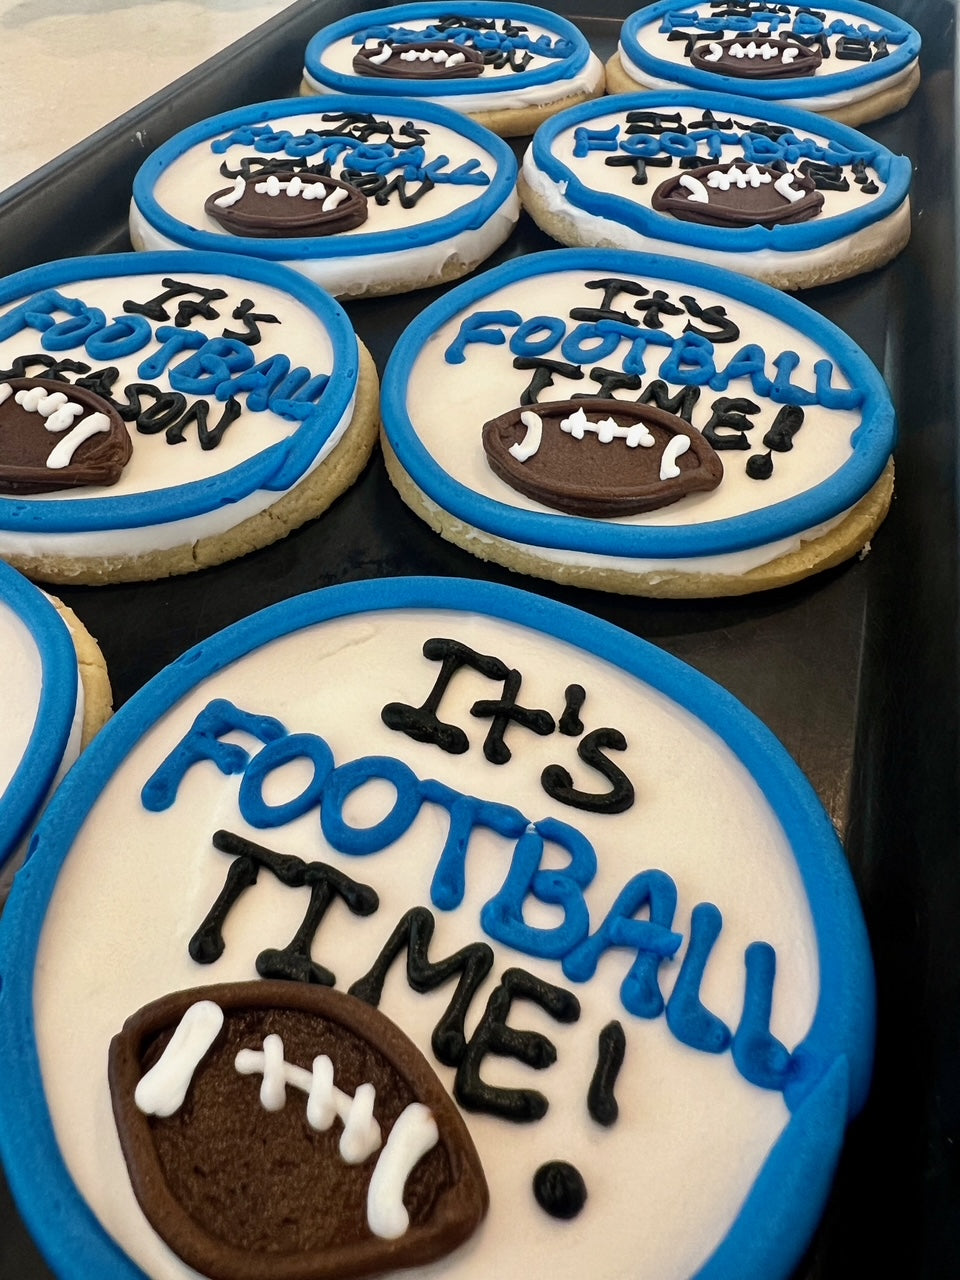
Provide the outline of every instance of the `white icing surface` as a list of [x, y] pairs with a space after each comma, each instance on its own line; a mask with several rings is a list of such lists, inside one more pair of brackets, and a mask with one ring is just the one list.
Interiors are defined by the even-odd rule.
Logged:
[[[286, 889], [266, 871], [232, 908], [224, 929], [225, 951], [210, 967], [191, 962], [186, 945], [221, 890], [230, 860], [209, 842], [221, 825], [282, 852], [325, 862], [376, 888], [380, 910], [362, 920], [335, 903], [318, 929], [312, 956], [334, 970], [340, 991], [367, 972], [404, 911], [429, 901], [429, 887], [449, 824], [446, 811], [427, 803], [402, 839], [377, 854], [350, 858], [325, 844], [315, 810], [270, 832], [248, 827], [238, 813], [238, 776], [225, 777], [208, 761], [189, 769], [171, 808], [156, 814], [143, 810], [139, 790], [212, 697], [228, 697], [241, 708], [278, 717], [290, 731], [321, 734], [339, 764], [366, 755], [390, 755], [460, 791], [517, 807], [534, 822], [550, 815], [581, 830], [597, 850], [598, 872], [585, 893], [594, 929], [632, 874], [656, 866], [674, 878], [679, 896], [674, 927], [687, 938], [692, 907], [712, 900], [723, 914], [723, 928], [706, 968], [701, 999], [732, 1028], [738, 1024], [743, 997], [745, 946], [762, 939], [777, 950], [771, 1031], [791, 1049], [809, 1028], [818, 992], [818, 965], [809, 907], [783, 831], [753, 780], [710, 729], [654, 691], [584, 652], [521, 627], [467, 614], [406, 611], [344, 618], [288, 636], [243, 659], [179, 701], [106, 783], [60, 875], [43, 930], [34, 981], [35, 1016], [45, 1091], [67, 1167], [99, 1219], [153, 1280], [183, 1280], [190, 1275], [147, 1226], [131, 1193], [113, 1124], [105, 1067], [107, 1044], [131, 1012], [170, 990], [255, 977], [255, 955], [292, 938], [306, 909], [310, 889]], [[669, 1032], [664, 1019], [642, 1020], [625, 1013], [617, 994], [633, 953], [611, 949], [587, 984], [567, 983], [555, 961], [537, 960], [497, 942], [493, 971], [470, 1006], [469, 1035], [504, 969], [517, 964], [575, 992], [583, 1005], [579, 1022], [561, 1025], [530, 1001], [517, 1002], [509, 1024], [543, 1032], [557, 1045], [557, 1063], [537, 1073], [508, 1058], [490, 1057], [482, 1074], [495, 1085], [539, 1088], [550, 1101], [545, 1119], [519, 1127], [488, 1115], [465, 1115], [492, 1189], [490, 1215], [470, 1242], [444, 1262], [403, 1273], [413, 1280], [460, 1280], [478, 1273], [514, 1280], [548, 1273], [557, 1280], [681, 1280], [697, 1269], [724, 1233], [788, 1115], [780, 1094], [748, 1085], [730, 1059], [685, 1048]], [[500, 686], [469, 670], [456, 673], [439, 712], [468, 732], [469, 752], [454, 757], [384, 726], [379, 709], [395, 699], [418, 706], [433, 688], [439, 665], [420, 656], [426, 638], [447, 635], [506, 661], [522, 673], [521, 703], [560, 715], [567, 683], [584, 685], [584, 727], [621, 727], [629, 745], [616, 759], [636, 787], [636, 804], [616, 817], [574, 810], [551, 800], [539, 785], [540, 772], [551, 762], [570, 767], [576, 784], [593, 790], [597, 777], [575, 757], [576, 739], [508, 729], [513, 759], [505, 766], [490, 765], [480, 751], [487, 724], [468, 714], [475, 700], [497, 696]], [[512, 842], [480, 828], [469, 839], [466, 898], [455, 910], [438, 912], [431, 959], [481, 938], [479, 909], [504, 883]], [[585, 1102], [600, 1029], [615, 1017], [623, 1023], [628, 1047], [616, 1088], [621, 1120], [605, 1130], [588, 1118]], [[589, 1191], [587, 1210], [573, 1225], [551, 1220], [534, 1205], [530, 1180], [541, 1162], [561, 1158], [578, 1165]], [[453, 993], [448, 985], [420, 997], [407, 988], [402, 957], [390, 969], [381, 1007], [429, 1053], [429, 1034]], [[394, 787], [373, 781], [352, 794], [343, 811], [348, 824], [369, 827], [393, 807]], [[265, 801], [273, 806], [301, 792], [313, 768], [299, 759], [267, 778]], [[530, 901], [526, 921], [544, 928], [557, 923], [556, 909]], [[662, 965], [659, 985], [668, 997], [685, 948]], [[594, 1252], [600, 1238], [619, 1251], [599, 1277]], [[546, 865], [564, 866], [568, 855], [548, 844]], [[245, 735], [229, 735], [254, 752], [260, 745]], [[449, 1089], [453, 1071], [436, 1068]]]
[[[300, 424], [269, 410], [247, 410], [247, 392], [237, 395], [243, 412], [227, 429], [216, 449], [201, 450], [195, 423], [186, 427], [184, 444], [168, 445], [163, 432], [144, 435], [128, 424], [134, 450], [116, 485], [59, 490], [57, 501], [75, 502], [87, 499], [155, 493], [194, 481], [211, 480], [233, 470], [271, 445], [289, 438]], [[333, 344], [325, 325], [312, 310], [274, 286], [190, 269], [188, 258], [176, 279], [196, 285], [225, 289], [228, 296], [215, 302], [216, 318], [193, 317], [188, 328], [209, 338], [219, 337], [225, 329], [244, 330], [232, 313], [243, 299], [253, 299], [256, 313], [278, 316], [280, 323], [260, 322], [261, 342], [251, 349], [258, 363], [280, 354], [289, 356], [292, 368], [302, 366], [314, 374], [334, 373]], [[276, 502], [282, 493], [262, 488], [219, 507], [213, 499], [208, 510], [195, 516], [127, 528], [53, 532], [17, 527], [0, 528], [0, 551], [18, 555], [106, 556], [117, 553], [136, 554], [180, 546], [204, 536], [221, 533]], [[108, 320], [123, 315], [123, 301], [145, 302], [165, 291], [161, 281], [171, 273], [159, 272], [108, 278], [89, 278], [56, 287], [65, 298], [77, 298], [103, 311]], [[111, 357], [109, 363], [120, 370], [112, 392], [123, 401], [123, 387], [146, 380], [165, 392], [170, 390], [168, 371], [143, 379], [137, 368], [162, 345], [155, 338], [129, 356]], [[0, 362], [9, 367], [17, 356], [42, 352], [40, 332], [28, 327], [0, 343]], [[302, 475], [307, 474], [332, 451], [350, 423], [353, 401]], [[188, 406], [203, 398], [211, 404], [207, 428], [215, 428], [223, 408], [211, 395], [186, 394]], [[57, 354], [87, 363], [94, 371], [109, 362], [92, 358], [81, 345]], [[158, 323], [171, 326], [181, 299], [176, 297], [166, 304], [170, 320], [150, 323], [155, 336]], [[53, 500], [47, 495], [19, 495], [22, 503]], [[31, 293], [2, 306], [0, 315], [6, 315]], [[169, 362], [175, 367], [191, 353], [186, 351]], [[61, 321], [67, 314], [56, 312], [54, 318]], [[145, 396], [145, 407], [154, 402]]]
[[[42, 688], [42, 667], [40, 653], [32, 634], [6, 601], [0, 598], [0, 652], [8, 677], [3, 686], [3, 708], [0, 717], [0, 856], [10, 859], [0, 880], [0, 904], [8, 892], [11, 869], [19, 866], [25, 854], [33, 827], [32, 821], [16, 848], [10, 849], [11, 834], [2, 826], [20, 815], [4, 814], [5, 795], [19, 767], [37, 722]], [[83, 728], [84, 696], [82, 681], [78, 677], [76, 702], [71, 728], [50, 790], [37, 809], [35, 820], [60, 781], [79, 754]]]
[[[567, 182], [553, 179], [536, 166], [531, 145], [522, 160], [523, 179], [549, 214], [569, 217], [586, 244], [603, 244], [624, 249], [675, 254], [763, 279], [790, 271], [802, 271], [808, 279], [838, 263], [873, 256], [910, 229], [910, 206], [908, 197], [890, 214], [828, 244], [800, 250], [764, 249], [731, 252], [686, 245], [644, 234], [613, 219], [602, 217], [579, 207], [567, 197]], [[584, 157], [574, 157], [575, 126], [559, 132], [551, 152], [574, 171], [579, 181], [595, 192], [608, 192], [649, 210], [659, 184], [677, 170], [673, 167], [649, 169], [645, 186], [632, 183], [633, 171], [631, 167], [615, 168], [605, 164], [611, 152], [592, 151]], [[877, 197], [863, 194], [858, 184], [851, 180], [848, 191], [822, 190], [823, 206], [818, 222], [867, 206]], [[586, 122], [590, 129], [600, 132], [618, 126], [625, 137], [623, 111], [597, 115]], [[685, 125], [702, 117], [703, 109], [663, 107], [666, 112], [679, 114]], [[716, 163], [725, 163], [744, 158], [741, 147], [725, 144]], [[797, 135], [827, 147], [827, 138], [804, 129]], [[885, 185], [871, 166], [865, 170], [882, 194]], [[776, 121], [776, 110], [766, 113], [766, 119]], [[633, 109], [642, 109], [642, 100], [637, 100]]]
[[[604, 74], [603, 65], [592, 51], [585, 66], [578, 72], [540, 85], [516, 87], [518, 75], [505, 66], [499, 69], [489, 64], [485, 65], [481, 78], [484, 82], [497, 81], [497, 89], [471, 94], [445, 91], [443, 81], [412, 81], [408, 92], [411, 99], [441, 103], [464, 113], [533, 107], [560, 101], [568, 97], [594, 94], [601, 86]], [[359, 47], [348, 37], [331, 43], [322, 51], [319, 69], [304, 68], [304, 83], [317, 94], [340, 91], [322, 83], [323, 69], [356, 78], [354, 92], [367, 91], [372, 95], [378, 93], [376, 77], [359, 77], [351, 64]], [[551, 65], [560, 68], [562, 60], [547, 58], [534, 53], [525, 70], [532, 72]], [[556, 32], [525, 20], [523, 24], [532, 41], [544, 35], [555, 40]], [[436, 18], [404, 19], [402, 26], [416, 30], [425, 27]], [[438, 9], [436, 17], [455, 10]]]
[[[917, 64], [916, 59], [901, 70], [878, 79], [838, 92], [830, 92], [830, 81], [839, 73], [852, 71], [865, 65], [856, 61], [839, 61], [832, 55], [802, 79], [824, 80], [824, 92], [813, 96], [777, 97], [781, 105], [798, 107], [815, 111], [827, 112], [897, 86], [910, 76]], [[659, 31], [661, 17], [638, 27], [636, 40], [648, 56], [688, 69], [692, 66], [683, 53], [684, 41], [668, 39], [668, 33]], [[624, 71], [633, 79], [648, 88], [675, 88], [679, 82], [666, 77], [662, 78], [636, 65], [621, 41], [618, 50]], [[862, 17], [849, 14], [841, 9], [825, 9], [817, 6], [816, 12], [826, 26], [838, 18], [856, 25], [865, 21]], [[743, 77], [741, 92], [750, 94], [751, 79]], [[739, 33], [729, 30], [718, 34], [718, 40], [731, 38]], [[706, 5], [691, 5], [689, 12], [706, 12]], [[829, 38], [832, 49], [838, 36], [833, 35]], [[779, 29], [780, 36], [788, 29], [786, 25]], [[868, 21], [870, 28], [877, 25]]]
[[[466, 317], [480, 311], [514, 310], [525, 320], [538, 314], [566, 318], [573, 306], [599, 306], [601, 293], [584, 285], [605, 275], [598, 271], [556, 271], [501, 287], [455, 316], [431, 335], [408, 376], [406, 404], [416, 435], [444, 472], [470, 491], [515, 509], [556, 514], [502, 481], [488, 465], [481, 441], [482, 424], [518, 406], [531, 371], [514, 368], [506, 346], [474, 341], [466, 346], [464, 364], [449, 364], [444, 357]], [[750, 480], [744, 469], [747, 451], [723, 451], [724, 478], [717, 490], [689, 495], [672, 505], [637, 515], [612, 518], [605, 524], [666, 528], [700, 524], [760, 510], [805, 491], [832, 475], [851, 455], [851, 435], [860, 422], [860, 411], [828, 409], [816, 405], [804, 407], [804, 421], [788, 454], [774, 454], [774, 473], [765, 481]], [[720, 368], [746, 343], [762, 344], [769, 359], [783, 350], [794, 350], [801, 359], [792, 381], [812, 388], [814, 362], [829, 357], [822, 347], [780, 320], [729, 297], [658, 277], [645, 279], [649, 291], [662, 287], [670, 300], [692, 293], [702, 308], [721, 304], [741, 331], [739, 340], [716, 345], [715, 358]], [[747, 397], [761, 406], [761, 413], [751, 416], [751, 451], [756, 452], [779, 407], [755, 393], [749, 380], [741, 377], [717, 394], [706, 386], [693, 412], [692, 425], [702, 431], [717, 395]], [[554, 385], [541, 394], [540, 401], [564, 400], [591, 387], [588, 365], [580, 381], [554, 374]], [[615, 555], [588, 554], [537, 547], [537, 553], [571, 563], [590, 562], [616, 568]], [[666, 346], [647, 348], [644, 387], [655, 378]], [[676, 338], [691, 318], [685, 311], [679, 316], [662, 316], [664, 330]], [[763, 564], [777, 555], [773, 543], [747, 549], [746, 559]], [[630, 345], [625, 340], [614, 353], [600, 361], [605, 368], [620, 368]], [[622, 293], [611, 305], [629, 311], [634, 299]], [[712, 556], [709, 562], [722, 572], [731, 557]], [[696, 561], [686, 559], [661, 562], [692, 570]], [[429, 489], [429, 476], [412, 478], [436, 502]], [[848, 386], [835, 368], [834, 386]], [[655, 564], [630, 558], [627, 567]], [[630, 400], [637, 394], [626, 392], [615, 397]], [[504, 325], [508, 341], [514, 328]], [[624, 272], [624, 279], [641, 279]]]
[[0, 801], [14, 776], [36, 723], [41, 691], [41, 661], [33, 636], [17, 614], [0, 597], [0, 652], [7, 677], [4, 681], [2, 728], [0, 735]]

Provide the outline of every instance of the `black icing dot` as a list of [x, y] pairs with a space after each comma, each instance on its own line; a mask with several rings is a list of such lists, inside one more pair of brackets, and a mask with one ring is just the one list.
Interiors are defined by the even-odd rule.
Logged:
[[587, 1193], [582, 1176], [574, 1166], [564, 1161], [551, 1161], [541, 1166], [536, 1172], [533, 1179], [534, 1194], [540, 1207], [551, 1216], [562, 1219], [571, 1219], [579, 1214], [585, 1204]]
[[755, 454], [748, 459], [746, 465], [746, 473], [751, 479], [760, 480], [769, 479], [773, 472], [773, 461], [769, 451], [765, 454]]

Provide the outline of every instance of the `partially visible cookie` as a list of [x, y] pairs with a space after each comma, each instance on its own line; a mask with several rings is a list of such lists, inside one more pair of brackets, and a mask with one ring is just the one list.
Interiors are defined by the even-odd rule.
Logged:
[[17, 862], [25, 851], [27, 838], [54, 785], [112, 714], [112, 696], [105, 661], [97, 643], [72, 611], [31, 584], [17, 572], [0, 561], [0, 645], [6, 676], [0, 723], [0, 864]]
[[187, 249], [253, 256], [294, 268], [340, 299], [393, 294], [455, 280], [479, 266], [510, 235], [520, 211], [516, 188], [517, 163], [512, 148], [489, 130], [441, 105], [403, 101], [378, 95], [281, 100], [245, 107], [204, 120], [169, 139], [146, 160], [135, 177], [130, 215], [130, 240], [136, 250]]
[[912, 163], [859, 132], [820, 116], [746, 98], [683, 90], [674, 92], [633, 93], [589, 103], [556, 116], [539, 129], [523, 160], [520, 184], [522, 202], [543, 230], [566, 245], [664, 252], [735, 270], [788, 290], [844, 279], [878, 267], [896, 255], [909, 240]]
[[445, 296], [416, 318], [395, 348], [383, 382], [383, 448], [388, 471], [401, 496], [431, 527], [475, 556], [549, 580], [624, 594], [673, 597], [737, 595], [782, 586], [862, 552], [885, 516], [891, 497], [896, 420], [888, 392], [876, 368], [845, 334], [796, 300], [740, 275], [680, 259], [599, 249], [558, 249], [505, 264]]
[[528, 5], [499, 2], [491, 6], [474, 0], [462, 0], [452, 6], [434, 2], [403, 5], [351, 15], [319, 31], [306, 49], [302, 90], [304, 94], [345, 93], [443, 103], [505, 137], [530, 134], [554, 112], [603, 94], [605, 71], [583, 35], [572, 23], [554, 13]]
[[[323, 511], [359, 475], [377, 441], [379, 386], [375, 368], [339, 304], [301, 275], [248, 257], [181, 253], [115, 255], [50, 263], [0, 281], [0, 397], [0, 423], [0, 557], [42, 582], [91, 584], [159, 578], [221, 563], [273, 542]], [[113, 482], [83, 472], [84, 451], [97, 449], [117, 418], [129, 450]], [[68, 487], [57, 453], [72, 446]]]
[[80, 750], [84, 749], [108, 720], [113, 711], [112, 692], [106, 663], [98, 643], [74, 612], [55, 596], [47, 596], [69, 630], [76, 651], [79, 675], [83, 693], [83, 710], [80, 740]]
[[690, 4], [683, 0], [662, 0], [632, 14], [623, 24], [618, 50], [607, 64], [607, 88], [612, 93], [632, 92], [638, 87], [659, 90], [682, 87], [748, 95], [772, 103], [802, 107], [854, 126], [903, 108], [919, 84], [920, 35], [912, 26], [882, 9], [854, 0], [844, 0], [839, 8], [825, 11], [790, 2], [773, 7], [728, 5], [711, 0]]

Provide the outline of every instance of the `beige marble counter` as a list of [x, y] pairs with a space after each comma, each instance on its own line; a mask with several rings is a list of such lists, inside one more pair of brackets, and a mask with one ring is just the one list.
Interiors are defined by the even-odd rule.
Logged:
[[0, 190], [7, 188], [289, 6], [292, 0], [0, 0], [0, 40], [6, 70], [0, 95]]

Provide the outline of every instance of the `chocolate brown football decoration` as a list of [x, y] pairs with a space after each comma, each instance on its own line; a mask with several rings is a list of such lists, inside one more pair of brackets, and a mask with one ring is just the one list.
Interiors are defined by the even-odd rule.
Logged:
[[811, 76], [821, 64], [822, 56], [817, 46], [807, 47], [793, 40], [752, 32], [722, 41], [706, 41], [697, 44], [690, 56], [691, 65], [697, 69], [722, 75], [748, 79], [769, 79]]
[[713, 226], [730, 227], [787, 225], [806, 221], [816, 216], [823, 207], [823, 194], [816, 189], [812, 178], [796, 170], [780, 171], [770, 167], [738, 160], [730, 163], [707, 165], [701, 168], [689, 169], [662, 182], [653, 193], [651, 204], [656, 211], [670, 214], [681, 220]]
[[431, 41], [394, 44], [388, 41], [369, 41], [370, 47], [365, 46], [355, 54], [352, 65], [355, 72], [362, 76], [432, 80], [474, 78], [482, 74], [484, 62], [482, 53], [477, 49], [450, 41]]
[[682, 419], [653, 405], [587, 398], [519, 407], [483, 425], [482, 440], [489, 465], [509, 486], [543, 504], [573, 515], [603, 518], [635, 514], [672, 504], [689, 493], [713, 489], [721, 482], [723, 470], [719, 456], [701, 434]]
[[59, 380], [35, 378], [12, 378], [0, 380], [0, 492], [14, 494], [34, 494], [84, 486], [115, 485], [130, 458], [133, 448], [128, 430], [118, 411], [108, 402], [91, 391]]
[[293, 171], [236, 178], [233, 186], [216, 191], [206, 198], [203, 210], [226, 230], [240, 236], [276, 238], [327, 236], [352, 229], [367, 221], [367, 198], [358, 188], [339, 179]]
[[343, 1280], [429, 1263], [456, 1248], [474, 1231], [487, 1210], [488, 1194], [480, 1162], [461, 1115], [424, 1056], [388, 1018], [359, 999], [320, 985], [278, 980], [229, 984], [178, 992], [152, 1002], [130, 1017], [109, 1048], [109, 1079], [116, 1123], [135, 1195], [150, 1224], [182, 1260], [211, 1280]]

